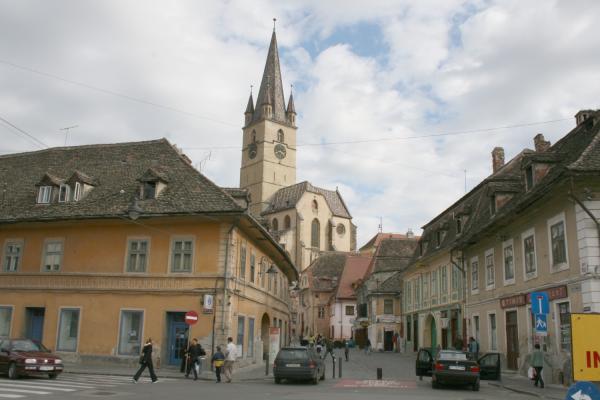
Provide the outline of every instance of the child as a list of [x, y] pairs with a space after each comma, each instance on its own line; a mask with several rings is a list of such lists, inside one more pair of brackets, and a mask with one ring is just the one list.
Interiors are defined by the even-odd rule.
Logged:
[[211, 361], [215, 368], [216, 378], [216, 382], [219, 383], [221, 382], [221, 370], [224, 364], [225, 357], [221, 350], [221, 346], [217, 346], [216, 351], [213, 355], [211, 359]]

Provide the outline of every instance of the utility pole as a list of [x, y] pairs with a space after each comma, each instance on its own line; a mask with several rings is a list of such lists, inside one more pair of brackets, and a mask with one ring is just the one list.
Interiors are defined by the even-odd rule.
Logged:
[[78, 125], [72, 125], [74, 126], [70, 126], [58, 129], [61, 131], [64, 131], [65, 135], [64, 147], [65, 146], [67, 145], [68, 138], [68, 135], [70, 130], [78, 127]]

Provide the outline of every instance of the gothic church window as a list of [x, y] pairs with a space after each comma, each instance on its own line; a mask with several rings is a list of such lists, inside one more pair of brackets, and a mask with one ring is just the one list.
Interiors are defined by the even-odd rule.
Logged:
[[272, 222], [272, 230], [274, 231], [278, 231], [279, 229], [278, 223], [278, 219], [276, 218], [274, 218]]
[[319, 220], [315, 218], [312, 222], [311, 227], [311, 247], [315, 248], [319, 248], [320, 246], [320, 225]]
[[291, 225], [291, 220], [289, 215], [286, 215], [284, 219], [284, 229], [290, 229]]
[[284, 141], [284, 132], [280, 129], [279, 131], [278, 129], [277, 136], [277, 141], [281, 143], [285, 142]]
[[312, 209], [314, 212], [318, 211], [318, 202], [315, 200], [313, 200], [312, 203]]
[[256, 142], [256, 131], [253, 130], [252, 133], [252, 141], [253, 143]]

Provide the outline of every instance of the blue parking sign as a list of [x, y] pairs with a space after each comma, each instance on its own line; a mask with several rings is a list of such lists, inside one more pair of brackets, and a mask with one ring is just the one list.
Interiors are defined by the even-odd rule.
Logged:
[[534, 317], [535, 325], [535, 330], [536, 334], [542, 336], [546, 336], [548, 330], [546, 314], [535, 314], [535, 319]]
[[531, 304], [531, 309], [533, 314], [549, 314], [549, 300], [547, 292], [533, 292], [530, 294]]

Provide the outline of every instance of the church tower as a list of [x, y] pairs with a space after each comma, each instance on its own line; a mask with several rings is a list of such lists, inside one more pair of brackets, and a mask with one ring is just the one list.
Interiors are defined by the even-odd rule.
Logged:
[[297, 128], [295, 122], [296, 115], [292, 93], [286, 108], [284, 97], [278, 52], [275, 29], [274, 28], [258, 95], [255, 106], [251, 92], [245, 112], [245, 123], [243, 129], [243, 138], [242, 157], [240, 173], [240, 188], [248, 190], [251, 197], [250, 212], [258, 215], [267, 208], [270, 197], [278, 190], [296, 183], [296, 134]]

